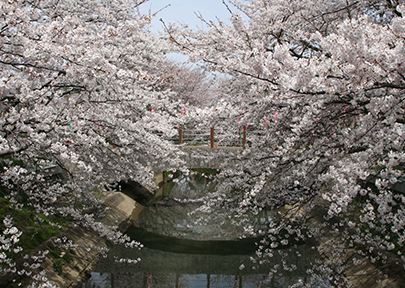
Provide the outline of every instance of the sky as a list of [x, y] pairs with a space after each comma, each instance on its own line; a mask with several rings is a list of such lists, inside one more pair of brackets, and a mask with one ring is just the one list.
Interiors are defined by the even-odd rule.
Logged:
[[[201, 14], [206, 20], [215, 20], [218, 18], [225, 22], [229, 23], [228, 18], [231, 16], [229, 12], [222, 2], [222, 0], [150, 0], [139, 8], [142, 13], [149, 13], [150, 10], [153, 14], [154, 13], [162, 9], [152, 21], [151, 31], [155, 33], [159, 30], [163, 30], [162, 24], [159, 20], [161, 17], [166, 24], [172, 22], [180, 22], [188, 24], [190, 28], [202, 28], [202, 23], [195, 13]], [[166, 56], [172, 60], [180, 62], [186, 62], [188, 58], [187, 56], [176, 53], [171, 53]], [[170, 4], [167, 8], [166, 6]]]
[[181, 22], [189, 24], [190, 28], [196, 28], [197, 26], [201, 27], [201, 22], [197, 17], [194, 12], [200, 12], [206, 20], [216, 20], [216, 16], [223, 21], [227, 20], [230, 16], [229, 12], [223, 4], [221, 0], [151, 0], [141, 6], [141, 11], [146, 12], [150, 10], [152, 13], [158, 11], [170, 3], [170, 6], [166, 8], [158, 14], [152, 22], [152, 31], [162, 30], [162, 25], [159, 19], [162, 18], [166, 23], [173, 22]]

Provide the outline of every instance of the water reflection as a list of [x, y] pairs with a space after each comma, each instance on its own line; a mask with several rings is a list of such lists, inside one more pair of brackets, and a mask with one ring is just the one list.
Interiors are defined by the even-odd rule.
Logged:
[[256, 215], [246, 215], [243, 224], [241, 220], [230, 217], [228, 210], [223, 207], [219, 207], [206, 209], [202, 205], [207, 198], [224, 197], [215, 193], [215, 183], [200, 175], [193, 176], [180, 176], [177, 183], [173, 188], [169, 197], [149, 207], [139, 218], [135, 225], [148, 231], [174, 237], [199, 240], [228, 240], [237, 239], [249, 235], [246, 231], [249, 226], [249, 231], [257, 232], [266, 229], [272, 220], [271, 211], [263, 210]]
[[251, 230], [256, 232], [266, 229], [271, 221], [271, 212], [262, 210], [259, 215], [252, 216], [247, 223], [241, 224], [228, 216], [225, 209], [218, 209], [209, 213], [195, 210], [198, 204], [194, 203], [174, 203], [167, 206], [156, 205], [145, 210], [135, 225], [148, 231], [158, 233], [164, 235], [187, 239], [204, 240], [214, 240], [235, 239], [246, 236], [246, 227], [252, 226]]
[[182, 287], [197, 288], [256, 288], [260, 287], [265, 288], [277, 288], [290, 287], [299, 283], [297, 287], [302, 287], [306, 284], [310, 287], [328, 287], [326, 282], [322, 281], [318, 281], [310, 278], [286, 277], [274, 277], [270, 279], [263, 275], [256, 274], [243, 276], [208, 274], [198, 274], [190, 275], [162, 273], [158, 272], [154, 273], [141, 272], [137, 273], [99, 273], [93, 272], [91, 285], [90, 282], [87, 287], [135, 287], [146, 288], [150, 287], [171, 288], [178, 288]]
[[[289, 253], [276, 253], [270, 262], [256, 266], [250, 259], [251, 255], [216, 255], [182, 254], [144, 248], [140, 251], [127, 249], [116, 246], [110, 252], [110, 257], [105, 261], [98, 263], [89, 285], [96, 285], [93, 287], [140, 287], [144, 288], [151, 287], [229, 287], [288, 287], [298, 282], [305, 283], [312, 283], [310, 287], [317, 287], [314, 282], [320, 280], [309, 276], [306, 271], [311, 268], [314, 258], [314, 252], [304, 246], [289, 249]], [[282, 269], [275, 270], [275, 266], [284, 262], [298, 266], [294, 271], [286, 271]], [[120, 259], [142, 259], [137, 263], [129, 263]], [[302, 257], [296, 256], [298, 250]], [[172, 243], [166, 243], [169, 247]]]
[[[255, 251], [260, 243], [260, 235], [253, 237], [243, 237], [245, 227], [227, 217], [226, 211], [219, 210], [209, 214], [195, 211], [202, 203], [201, 199], [214, 192], [214, 185], [203, 178], [193, 180], [186, 176], [181, 178], [174, 188], [170, 197], [165, 200], [145, 209], [133, 227], [128, 228], [127, 234], [134, 240], [140, 241], [146, 246], [141, 250], [130, 249], [120, 246], [115, 246], [110, 250], [108, 258], [101, 261], [94, 267], [91, 278], [85, 287], [138, 287], [142, 288], [161, 287], [201, 287], [205, 288], [224, 287], [243, 288], [254, 287], [289, 287], [294, 284], [309, 285], [309, 287], [329, 287], [328, 282], [307, 274], [315, 262], [318, 255], [306, 245], [292, 245], [283, 249], [273, 250], [271, 258], [257, 260]], [[261, 214], [249, 216], [250, 225], [256, 230], [266, 229], [272, 220], [271, 212], [261, 210]]]

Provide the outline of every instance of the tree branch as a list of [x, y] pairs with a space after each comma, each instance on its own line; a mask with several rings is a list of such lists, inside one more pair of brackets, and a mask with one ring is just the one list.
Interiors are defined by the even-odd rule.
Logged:
[[37, 69], [41, 69], [56, 72], [58, 72], [65, 75], [66, 73], [66, 71], [58, 69], [46, 67], [47, 66], [38, 66], [28, 63], [9, 62], [7, 62], [0, 60], [0, 63], [5, 65], [9, 65], [15, 67], [21, 66], [34, 68]]

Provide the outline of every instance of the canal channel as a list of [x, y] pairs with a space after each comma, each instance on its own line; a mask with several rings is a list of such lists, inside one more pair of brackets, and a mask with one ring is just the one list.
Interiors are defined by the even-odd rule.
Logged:
[[[206, 210], [204, 204], [207, 195], [215, 195], [215, 183], [211, 182], [207, 176], [196, 173], [194, 176], [184, 175], [177, 178], [171, 193], [163, 200], [146, 207], [126, 233], [134, 240], [141, 242], [145, 246], [140, 250], [116, 246], [112, 247], [107, 258], [102, 260], [95, 266], [85, 287], [97, 287], [104, 288], [115, 287], [164, 288], [168, 287], [215, 288], [292, 287], [302, 287], [306, 284], [312, 287], [331, 287], [327, 280], [313, 275], [310, 270], [319, 258], [315, 250], [304, 244], [299, 243], [282, 248], [272, 250], [272, 258], [260, 259], [258, 249], [263, 237], [260, 232], [268, 228], [273, 218], [271, 211], [262, 210], [259, 214], [247, 217], [250, 223], [242, 225], [220, 207], [215, 210]], [[246, 226], [253, 227], [256, 233], [246, 233]]]

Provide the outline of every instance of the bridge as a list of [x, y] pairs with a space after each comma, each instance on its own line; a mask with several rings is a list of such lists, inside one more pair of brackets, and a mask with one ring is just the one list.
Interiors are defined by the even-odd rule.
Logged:
[[239, 161], [237, 160], [248, 146], [246, 135], [247, 130], [246, 126], [240, 127], [239, 131], [239, 135], [235, 134], [233, 138], [228, 135], [222, 135], [218, 133], [216, 136], [214, 127], [205, 130], [197, 129], [185, 129], [184, 125], [179, 125], [178, 130], [178, 138], [171, 140], [180, 146], [184, 154], [181, 158], [186, 164], [184, 165], [188, 168], [205, 168], [218, 169], [225, 166], [234, 165]]

